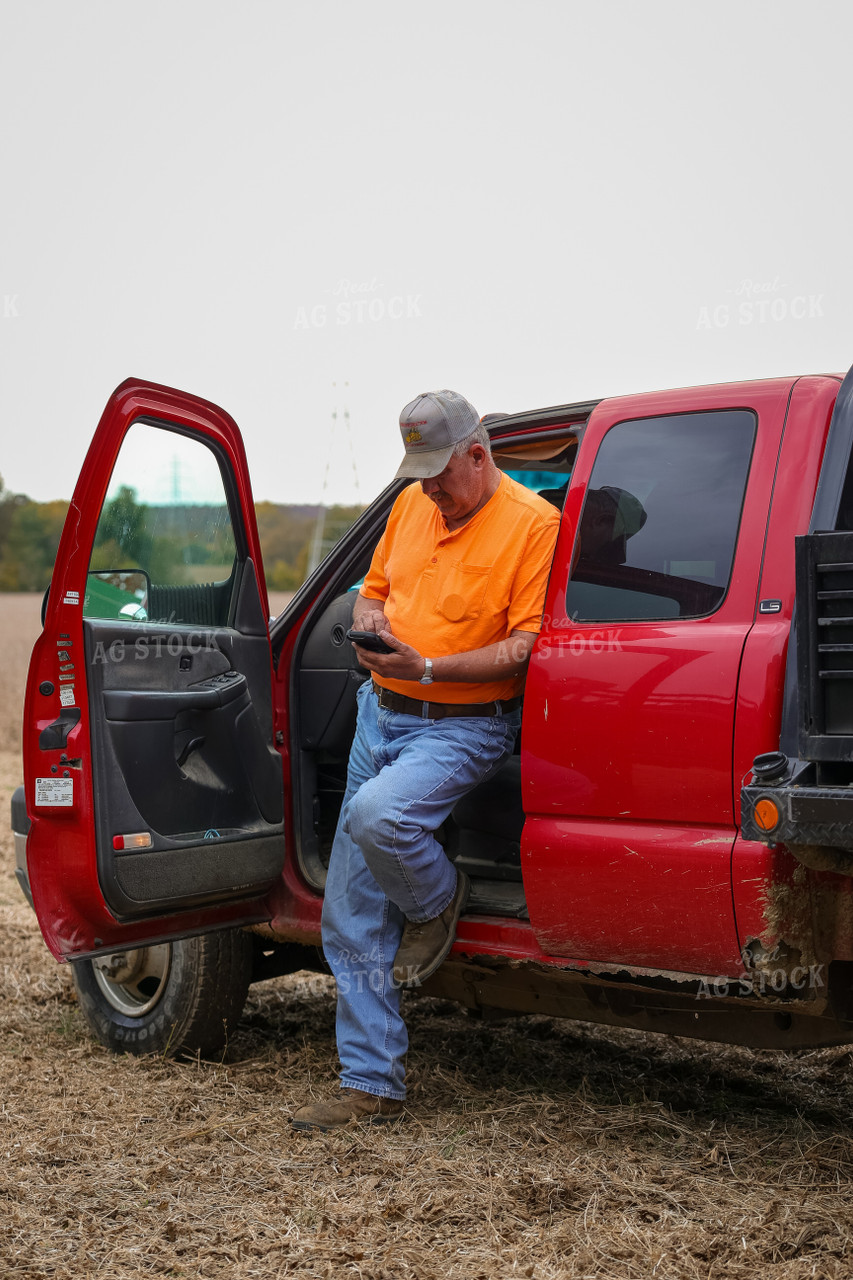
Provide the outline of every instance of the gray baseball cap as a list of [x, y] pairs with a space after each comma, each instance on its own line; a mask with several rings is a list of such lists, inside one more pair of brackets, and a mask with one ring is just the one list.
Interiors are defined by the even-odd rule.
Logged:
[[449, 462], [456, 444], [472, 434], [479, 424], [479, 418], [474, 408], [466, 398], [451, 390], [445, 389], [421, 394], [405, 406], [400, 415], [400, 428], [406, 453], [395, 477], [421, 479], [434, 477], [442, 472]]

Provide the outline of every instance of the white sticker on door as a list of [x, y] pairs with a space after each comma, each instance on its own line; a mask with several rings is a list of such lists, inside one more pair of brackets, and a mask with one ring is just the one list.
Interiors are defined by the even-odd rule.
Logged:
[[73, 803], [73, 778], [48, 777], [35, 779], [35, 806], [52, 807], [71, 807]]

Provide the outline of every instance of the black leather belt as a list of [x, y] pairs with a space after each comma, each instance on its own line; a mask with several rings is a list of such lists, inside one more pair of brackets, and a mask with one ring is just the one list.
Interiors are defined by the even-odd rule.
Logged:
[[379, 706], [384, 709], [428, 719], [479, 717], [504, 715], [521, 707], [523, 701], [520, 696], [509, 700], [470, 704], [465, 703], [455, 704], [421, 701], [387, 689], [377, 684], [374, 679], [373, 688], [377, 695]]

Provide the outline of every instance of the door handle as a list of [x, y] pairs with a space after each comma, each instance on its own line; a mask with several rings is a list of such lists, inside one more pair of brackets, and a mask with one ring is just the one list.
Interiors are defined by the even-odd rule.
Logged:
[[176, 762], [179, 768], [183, 766], [191, 753], [203, 746], [206, 740], [205, 736], [202, 735], [191, 738], [182, 749], [177, 757]]

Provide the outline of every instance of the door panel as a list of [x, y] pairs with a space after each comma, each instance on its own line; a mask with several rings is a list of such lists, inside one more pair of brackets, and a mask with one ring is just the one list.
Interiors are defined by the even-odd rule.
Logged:
[[[269, 887], [281, 869], [282, 794], [280, 760], [270, 748], [271, 727], [263, 699], [259, 716], [249, 686], [262, 689], [268, 666], [267, 646], [262, 638], [221, 636], [214, 630], [163, 629], [116, 623], [95, 623], [86, 625], [92, 719], [99, 879], [109, 907], [122, 918], [216, 900], [232, 890], [247, 897]], [[115, 849], [115, 841], [143, 832], [151, 836], [149, 847]]]
[[267, 895], [280, 880], [284, 859], [282, 768], [275, 741], [267, 602], [245, 459], [237, 427], [225, 413], [204, 401], [151, 384], [129, 383], [119, 388], [108, 404], [84, 464], [60, 544], [42, 635], [34, 650], [27, 690], [25, 766], [30, 830], [27, 853], [34, 902], [46, 940], [56, 955], [73, 957], [271, 916]]
[[590, 418], [569, 490], [546, 605], [546, 618], [528, 672], [522, 740], [522, 783], [526, 821], [522, 839], [522, 866], [531, 921], [542, 949], [554, 955], [690, 973], [737, 973], [740, 961], [732, 903], [730, 862], [735, 836], [732, 765], [735, 706], [743, 644], [753, 622], [765, 528], [789, 384], [743, 385], [738, 405], [712, 389], [655, 396], [645, 417], [641, 397], [601, 403]]

